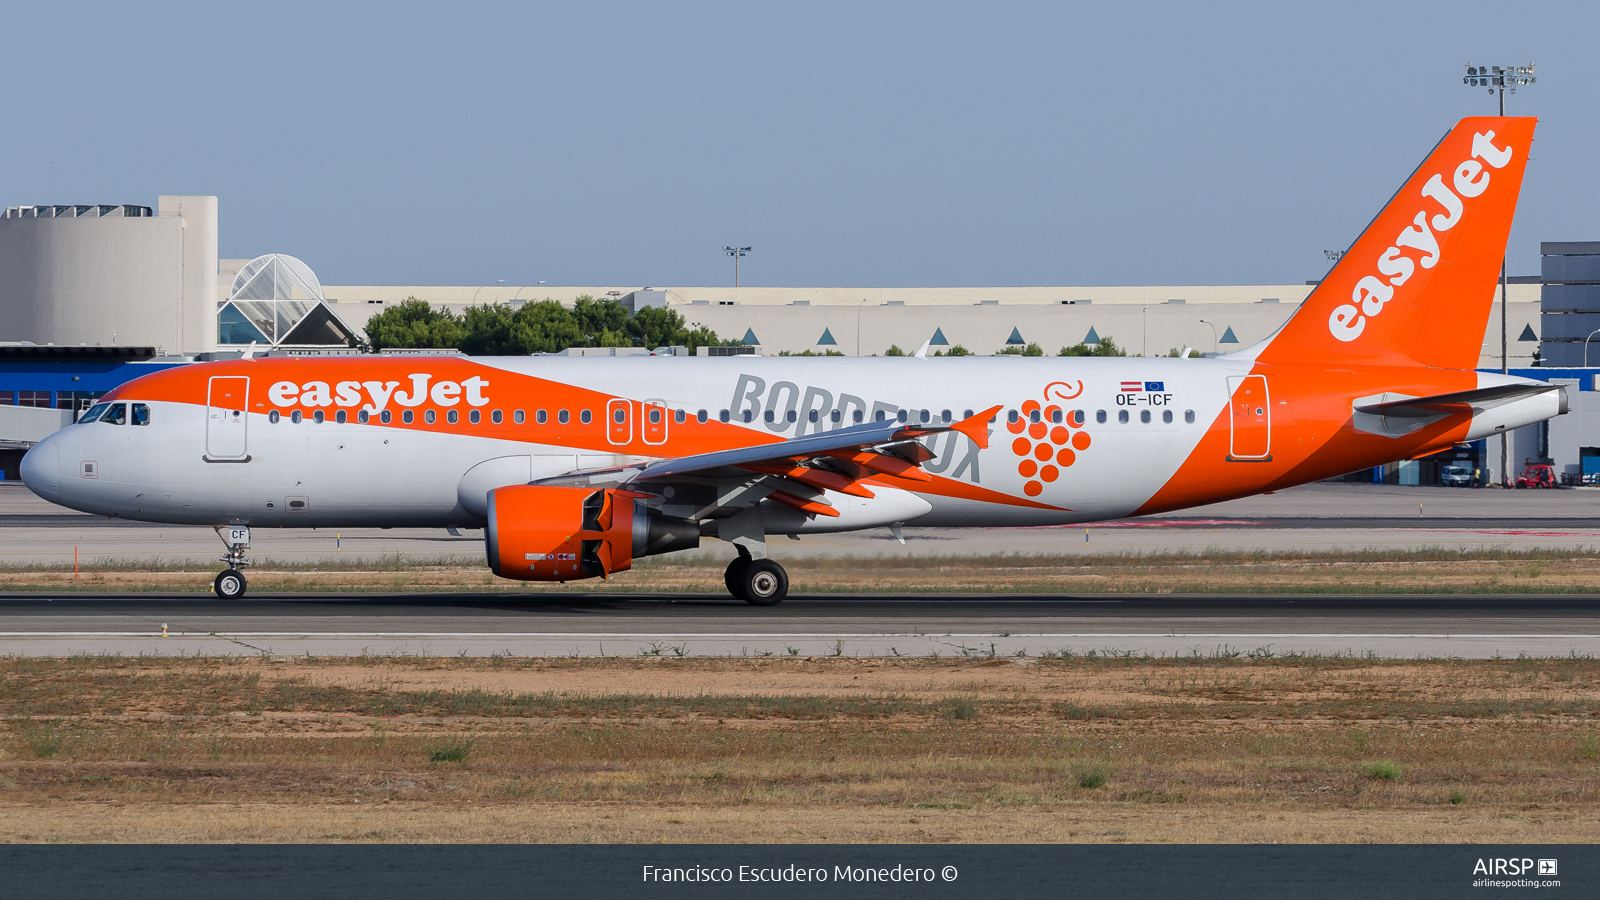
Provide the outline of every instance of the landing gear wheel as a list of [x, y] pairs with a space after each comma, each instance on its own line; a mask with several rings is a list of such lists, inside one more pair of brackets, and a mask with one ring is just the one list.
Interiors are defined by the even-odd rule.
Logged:
[[214, 591], [219, 598], [226, 600], [238, 600], [246, 593], [247, 583], [244, 574], [236, 569], [229, 568], [219, 573], [214, 582]]
[[752, 560], [740, 573], [738, 584], [741, 590], [736, 594], [750, 604], [760, 606], [775, 606], [785, 599], [789, 585], [788, 577], [782, 566], [770, 559]]
[[750, 557], [741, 555], [730, 562], [725, 572], [725, 585], [730, 594], [737, 599], [746, 599], [741, 586], [744, 569], [753, 561]]

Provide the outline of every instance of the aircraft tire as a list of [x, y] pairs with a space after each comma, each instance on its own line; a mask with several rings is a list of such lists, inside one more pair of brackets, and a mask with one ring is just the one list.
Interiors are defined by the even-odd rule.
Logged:
[[736, 599], [747, 600], [742, 588], [742, 577], [744, 569], [750, 565], [753, 560], [744, 556], [738, 556], [730, 563], [725, 571], [725, 585], [730, 594]]
[[769, 558], [751, 561], [740, 574], [739, 583], [741, 590], [740, 594], [747, 603], [759, 606], [774, 606], [779, 604], [785, 599], [789, 585], [789, 580], [782, 566]]
[[214, 582], [214, 591], [219, 598], [226, 600], [236, 600], [243, 597], [247, 588], [247, 582], [242, 572], [230, 568], [219, 573]]

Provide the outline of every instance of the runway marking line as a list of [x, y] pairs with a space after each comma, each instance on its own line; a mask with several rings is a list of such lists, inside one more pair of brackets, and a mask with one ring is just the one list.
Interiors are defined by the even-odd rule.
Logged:
[[[827, 632], [770, 633], [578, 632], [528, 633], [330, 632], [173, 632], [168, 637], [229, 639], [234, 637], [355, 638], [499, 639], [516, 638], [621, 638], [644, 639], [682, 638], [697, 639], [849, 638], [868, 639], [891, 637], [930, 638], [1225, 638], [1248, 639], [1275, 638], [1463, 639], [1600, 639], [1600, 634], [1536, 633], [1257, 633], [1140, 632], [1134, 633], [961, 633], [917, 632], [849, 633]], [[159, 631], [145, 632], [0, 632], [0, 638], [81, 637], [160, 637]]]

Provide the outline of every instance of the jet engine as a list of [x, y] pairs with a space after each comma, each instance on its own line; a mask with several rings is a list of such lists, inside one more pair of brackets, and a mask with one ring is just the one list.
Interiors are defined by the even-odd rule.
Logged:
[[511, 579], [541, 581], [566, 581], [598, 576], [602, 578], [629, 569], [634, 558], [699, 547], [699, 526], [687, 520], [664, 516], [642, 502], [651, 495], [623, 490], [529, 485], [517, 485], [497, 488], [488, 494], [486, 544], [488, 563], [495, 575]]

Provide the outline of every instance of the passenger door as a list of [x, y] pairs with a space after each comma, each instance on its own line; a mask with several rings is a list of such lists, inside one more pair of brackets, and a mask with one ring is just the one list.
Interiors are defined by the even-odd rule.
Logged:
[[1230, 391], [1230, 460], [1247, 461], [1270, 461], [1270, 424], [1271, 406], [1266, 378], [1262, 375], [1233, 376], [1228, 379]]
[[248, 376], [214, 376], [209, 379], [206, 430], [206, 459], [219, 461], [242, 461], [247, 460]]

